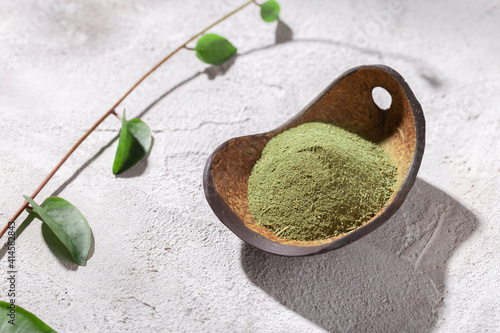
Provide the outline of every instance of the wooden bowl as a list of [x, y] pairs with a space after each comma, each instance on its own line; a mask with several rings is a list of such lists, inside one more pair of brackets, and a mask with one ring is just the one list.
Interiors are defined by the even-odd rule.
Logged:
[[[285, 256], [300, 256], [316, 254], [336, 249], [351, 243], [377, 228], [394, 214], [402, 204], [414, 182], [423, 156], [425, 141], [425, 119], [420, 105], [402, 76], [392, 69], [381, 65], [356, 67], [344, 73], [332, 83], [304, 109], [288, 122], [276, 129], [266, 133], [233, 138], [219, 146], [209, 157], [204, 172], [204, 187], [207, 200], [217, 217], [232, 231], [244, 241], [264, 251]], [[248, 200], [248, 178], [266, 143], [273, 137], [290, 128], [312, 121], [326, 121], [336, 123], [378, 144], [387, 154], [397, 168], [398, 174], [394, 193], [383, 208], [370, 220], [362, 226], [345, 234], [327, 239], [314, 241], [299, 241], [280, 238], [267, 229], [257, 224], [249, 211]], [[381, 109], [373, 100], [372, 92], [375, 87], [383, 87], [392, 96], [392, 105], [386, 110]]]

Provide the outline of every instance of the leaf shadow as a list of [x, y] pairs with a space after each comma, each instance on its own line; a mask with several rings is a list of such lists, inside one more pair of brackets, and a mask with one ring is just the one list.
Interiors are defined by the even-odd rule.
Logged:
[[[197, 72], [180, 82], [164, 93], [152, 102], [139, 113], [136, 118], [140, 119], [150, 112], [159, 102], [177, 90], [201, 75], [206, 74], [209, 80], [213, 80], [220, 76], [225, 75], [235, 63], [240, 54], [236, 54], [223, 64], [210, 66], [205, 69], [205, 70]], [[119, 134], [104, 146], [94, 155], [83, 164], [79, 169], [75, 171], [73, 175], [58, 188], [53, 192], [51, 196], [57, 196], [90, 165], [119, 138]], [[145, 171], [147, 167], [147, 159], [151, 153], [152, 147], [144, 158], [132, 168], [117, 176], [121, 178], [131, 178], [142, 175]], [[293, 38], [293, 32], [288, 25], [279, 19], [275, 35], [276, 44], [287, 42]]]
[[210, 66], [205, 69], [205, 70], [197, 72], [192, 75], [174, 86], [156, 99], [147, 106], [144, 110], [140, 112], [136, 117], [140, 119], [150, 112], [158, 103], [178, 89], [200, 76], [206, 74], [209, 80], [213, 80], [219, 76], [225, 75], [234, 64], [238, 56], [236, 53], [234, 56], [229, 59], [224, 63], [220, 65]]
[[292, 29], [285, 22], [280, 19], [279, 19], [276, 27], [275, 36], [275, 44], [281, 44], [289, 42], [293, 40], [293, 38], [294, 34]]
[[[62, 266], [69, 270], [75, 271], [78, 269], [79, 265], [75, 263], [70, 252], [48, 226], [44, 222], [41, 225], [43, 237], [48, 247], [53, 254], [58, 260]], [[95, 241], [93, 233], [91, 228], [91, 241], [89, 253], [87, 260], [89, 260], [93, 256], [95, 248]]]
[[285, 306], [330, 332], [430, 332], [436, 324], [443, 304], [447, 264], [453, 252], [472, 234], [479, 224], [477, 217], [449, 195], [418, 178], [414, 186], [400, 210], [386, 223], [370, 234], [349, 245], [331, 252], [309, 257], [283, 257], [269, 254], [245, 244], [241, 252], [241, 264], [250, 281]]
[[[154, 141], [155, 141], [154, 137], [152, 137], [151, 145], [149, 149], [146, 153], [136, 164], [129, 168], [125, 171], [121, 173], [116, 175], [117, 178], [132, 178], [137, 177], [141, 175], [146, 171], [148, 163], [148, 159], [154, 145]], [[142, 148], [142, 147], [139, 143], [137, 146]], [[144, 150], [141, 151], [144, 152]]]
[[431, 87], [436, 89], [442, 87], [445, 83], [444, 79], [441, 78], [437, 70], [431, 64], [427, 63], [421, 59], [407, 54], [395, 52], [389, 52], [383, 51], [373, 48], [362, 46], [353, 42], [346, 42], [341, 40], [337, 40], [322, 38], [294, 38], [294, 31], [283, 21], [279, 19], [275, 33], [275, 43], [249, 50], [237, 55], [240, 56], [246, 56], [258, 52], [270, 49], [282, 44], [294, 43], [315, 44], [324, 44], [334, 46], [345, 52], [347, 50], [353, 50], [363, 54], [376, 56], [380, 59], [384, 58], [384, 57], [402, 60], [415, 65], [420, 75]]
[[[179, 83], [164, 93], [152, 102], [137, 115], [136, 118], [140, 119], [153, 109], [159, 102], [183, 86], [200, 76], [204, 74], [211, 80], [215, 79], [216, 77], [225, 75], [234, 64], [238, 55], [235, 55], [222, 65], [212, 66], [207, 67], [204, 71], [197, 72]], [[118, 140], [120, 134], [118, 134], [90, 158], [78, 169], [74, 172], [72, 176], [67, 180], [52, 193], [51, 196], [59, 196], [69, 184], [70, 184], [90, 165]], [[153, 143], [149, 151], [143, 159], [133, 167], [122, 174], [118, 175], [118, 177], [125, 178], [132, 178], [143, 174], [147, 167], [147, 159], [151, 153], [154, 142], [154, 136], [153, 138]]]
[[209, 80], [214, 80], [216, 77], [225, 75], [235, 63], [238, 56], [238, 54], [235, 54], [225, 62], [219, 65], [210, 66], [205, 69], [204, 71], [198, 73], [202, 74], [206, 74]]
[[[164, 93], [152, 102], [138, 114], [136, 118], [142, 118], [161, 101], [177, 90], [203, 74], [207, 75], [209, 80], [213, 80], [220, 76], [225, 75], [235, 63], [240, 54], [236, 54], [224, 63], [220, 65], [209, 66], [205, 70], [197, 72], [180, 82]], [[86, 161], [61, 185], [49, 196], [58, 196], [88, 167], [104, 153], [109, 148], [119, 139], [119, 133], [117, 135]], [[42, 223], [42, 232], [52, 245], [48, 245], [57, 257], [66, 258], [72, 257], [57, 238], [49, 228]], [[135, 166], [118, 176], [124, 178], [132, 178], [143, 174], [147, 167], [147, 159], [151, 153], [154, 143], [154, 139], [150, 150], [142, 160]], [[16, 240], [26, 228], [35, 218], [33, 214], [29, 214], [28, 216], [16, 230]], [[60, 259], [61, 263], [69, 269], [76, 270], [76, 264], [69, 262], [65, 259]], [[8, 250], [8, 241], [6, 241], [0, 251], [0, 259], [4, 258]], [[277, 25], [285, 32], [287, 25], [280, 24], [281, 20]], [[93, 252], [95, 241], [92, 233], [92, 245], [91, 254]], [[283, 38], [276, 37], [277, 42]], [[63, 250], [59, 250], [61, 245]], [[56, 244], [58, 240], [60, 244]]]
[[[50, 250], [64, 267], [69, 270], [76, 271], [79, 266], [74, 262], [70, 253], [63, 244], [46, 224], [42, 222], [41, 225], [43, 238]], [[17, 242], [20, 236], [24, 231], [36, 218], [36, 214], [30, 213], [16, 230], [15, 233], [15, 242]], [[7, 236], [7, 239], [0, 251], [0, 259], [3, 259], [8, 251], [9, 239]], [[91, 228], [91, 242], [88, 259], [89, 259], [93, 256], [95, 248], [95, 241], [93, 233]]]
[[[212, 80], [219, 76], [225, 75], [228, 70], [232, 67], [238, 57], [234, 56], [222, 65], [212, 66], [207, 67], [204, 71], [197, 72], [179, 83], [164, 93], [152, 102], [137, 115], [136, 118], [140, 119], [153, 109], [159, 102], [183, 86], [195, 79], [201, 75], [206, 74], [210, 80]], [[69, 184], [70, 184], [90, 165], [118, 140], [120, 134], [118, 134], [95, 154], [84, 163], [79, 169], [74, 172], [72, 176], [53, 192], [51, 196], [59, 196]], [[132, 178], [143, 174], [147, 167], [147, 158], [151, 152], [154, 142], [154, 137], [153, 139], [153, 143], [147, 155], [136, 165], [119, 176], [125, 178]]]

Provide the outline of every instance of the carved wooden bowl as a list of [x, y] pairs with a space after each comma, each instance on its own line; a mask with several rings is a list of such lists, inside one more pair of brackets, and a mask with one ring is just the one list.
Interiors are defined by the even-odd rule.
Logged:
[[[336, 249], [351, 243], [372, 231], [390, 218], [401, 206], [415, 180], [423, 155], [425, 143], [425, 119], [420, 105], [402, 76], [392, 69], [381, 65], [356, 67], [344, 73], [331, 84], [303, 110], [288, 122], [276, 129], [266, 133], [234, 138], [220, 145], [209, 157], [204, 172], [204, 187], [207, 200], [217, 217], [232, 231], [244, 241], [264, 251], [285, 256], [302, 256], [320, 253]], [[362, 226], [345, 234], [327, 239], [312, 241], [299, 241], [280, 238], [267, 229], [257, 224], [249, 211], [248, 200], [248, 178], [266, 143], [273, 137], [290, 128], [312, 121], [326, 121], [338, 124], [379, 145], [387, 154], [397, 168], [397, 177], [395, 191], [382, 209], [370, 220]], [[382, 87], [391, 95], [392, 103], [387, 110], [381, 109], [375, 102], [372, 96], [372, 90], [377, 87]]]

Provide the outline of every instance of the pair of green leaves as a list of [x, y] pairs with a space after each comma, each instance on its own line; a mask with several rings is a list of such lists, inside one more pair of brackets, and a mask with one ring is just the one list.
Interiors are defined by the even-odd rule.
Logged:
[[[68, 201], [58, 197], [48, 197], [41, 206], [28, 196], [23, 196], [34, 208], [30, 212], [43, 221], [61, 242], [71, 255], [74, 262], [82, 266], [86, 265], [91, 247], [92, 235], [90, 227], [86, 219], [80, 211]], [[113, 173], [116, 175], [129, 169], [145, 156], [152, 146], [152, 138], [150, 129], [146, 124], [138, 119], [127, 120], [124, 112], [118, 147], [113, 166]], [[0, 320], [0, 332], [10, 332], [14, 333], [25, 332], [56, 332], [31, 313], [18, 306], [14, 306], [9, 303], [0, 302], [0, 316], [4, 319]]]
[[33, 314], [19, 306], [0, 301], [0, 314], [1, 318], [0, 323], [0, 332], [5, 333], [55, 333], [56, 331], [51, 328]]
[[[59, 197], [48, 197], [40, 207], [31, 197], [24, 196], [26, 200], [32, 205], [34, 213], [45, 223], [68, 250], [77, 265], [86, 265], [90, 250], [92, 234], [88, 223], [84, 216], [74, 205]], [[149, 127], [139, 119], [126, 120], [126, 115], [124, 111], [118, 146], [113, 165], [113, 174], [117, 175], [129, 169], [146, 156], [152, 146], [152, 136]], [[228, 40], [221, 36], [214, 34], [208, 34], [201, 37], [197, 43], [195, 50], [198, 58], [205, 63], [217, 65], [225, 62], [238, 51]], [[12, 325], [5, 321], [0, 326], [1, 332], [56, 332], [29, 312], [16, 305], [16, 325]], [[272, 0], [262, 3], [260, 13], [263, 20], [267, 22], [272, 22], [279, 19], [280, 7], [276, 1]], [[8, 303], [0, 302], [1, 309], [0, 314], [4, 312], [8, 315]]]
[[[23, 197], [33, 206], [33, 212], [45, 223], [68, 250], [77, 265], [85, 266], [89, 255], [92, 237], [89, 225], [82, 213], [73, 205], [64, 199], [57, 197], [48, 197], [41, 206], [28, 196]], [[146, 156], [152, 146], [152, 136], [149, 127], [139, 119], [126, 120], [126, 115], [124, 111], [118, 145], [113, 166], [113, 174], [117, 175], [129, 169]], [[237, 49], [224, 37], [214, 34], [207, 34], [200, 38], [195, 49], [197, 57], [203, 62], [216, 65], [224, 63], [236, 53]], [[0, 332], [56, 332], [31, 313], [18, 306], [15, 307], [15, 325], [10, 324], [8, 319], [12, 306], [8, 303], [0, 302], [0, 314], [4, 319], [0, 324]], [[260, 15], [265, 22], [272, 22], [279, 19], [280, 8], [277, 2], [273, 0], [269, 0], [261, 5]]]
[[[216, 34], [208, 34], [203, 36], [199, 39], [195, 48], [196, 56], [202, 61], [209, 64], [218, 65], [225, 62], [237, 52], [237, 48], [232, 45], [226, 38]], [[261, 11], [260, 13], [263, 20], [267, 22], [272, 22], [279, 19], [280, 8], [278, 3], [274, 0], [270, 0], [260, 5]]]
[[[126, 120], [125, 110], [122, 119], [122, 126], [118, 145], [113, 166], [113, 174], [117, 175], [124, 172], [129, 169], [142, 159], [149, 151], [152, 145], [152, 137], [150, 129], [145, 123], [138, 119]], [[203, 62], [211, 64], [222, 64], [235, 54], [237, 50], [226, 38], [215, 34], [208, 34], [201, 37], [198, 41], [195, 49], [197, 57]], [[277, 2], [273, 0], [269, 0], [261, 5], [261, 16], [264, 21], [268, 22], [272, 22], [279, 19], [280, 8]]]
[[[41, 206], [28, 196], [23, 197], [32, 205], [34, 213], [44, 222], [67, 249], [76, 263], [85, 267], [89, 253], [91, 244], [91, 231], [88, 222], [81, 212], [73, 205], [64, 199], [57, 197], [50, 197], [45, 200]], [[150, 129], [145, 123], [138, 119], [126, 120], [125, 111], [122, 120], [122, 127], [118, 146], [113, 166], [113, 173], [116, 174], [126, 171], [134, 165], [145, 156], [150, 149], [152, 144], [152, 138]]]
[[[86, 265], [91, 243], [91, 232], [87, 221], [78, 209], [66, 200], [56, 197], [50, 197], [40, 206], [32, 199], [26, 196], [24, 198], [30, 203], [40, 219], [47, 225], [68, 250], [78, 265]], [[124, 111], [118, 146], [113, 165], [113, 174], [117, 175], [129, 169], [146, 156], [152, 146], [152, 136], [149, 127], [142, 121], [138, 119], [127, 120], [125, 111]], [[220, 64], [226, 61], [236, 53], [237, 49], [224, 37], [214, 34], [207, 34], [200, 38], [195, 49], [197, 57], [203, 62], [211, 64]], [[261, 18], [267, 22], [273, 22], [279, 18], [280, 8], [276, 1], [271, 0], [261, 4]]]
[[[56, 197], [51, 197], [45, 200], [41, 207], [32, 199], [26, 196], [24, 198], [30, 203], [40, 219], [46, 224], [69, 251], [76, 263], [80, 265], [86, 265], [91, 243], [91, 232], [87, 221], [78, 209], [66, 200]], [[146, 156], [152, 146], [152, 136], [149, 127], [142, 121], [138, 119], [127, 120], [125, 111], [124, 111], [118, 146], [113, 165], [113, 174], [117, 175], [129, 169]], [[226, 61], [236, 53], [237, 49], [224, 37], [214, 34], [208, 34], [199, 39], [195, 49], [197, 57], [203, 62], [211, 64], [220, 64]], [[273, 22], [279, 18], [280, 7], [276, 1], [271, 0], [261, 4], [261, 18], [267, 22]]]

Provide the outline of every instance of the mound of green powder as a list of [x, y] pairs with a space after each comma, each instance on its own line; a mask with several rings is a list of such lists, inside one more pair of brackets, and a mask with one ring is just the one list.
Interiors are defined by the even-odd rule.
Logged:
[[258, 223], [280, 237], [295, 240], [319, 240], [339, 235], [362, 225], [373, 217], [385, 204], [391, 195], [396, 178], [396, 169], [382, 149], [357, 135], [331, 124], [314, 122], [303, 124], [279, 134], [268, 142], [253, 169], [248, 182], [248, 197], [250, 211]]

